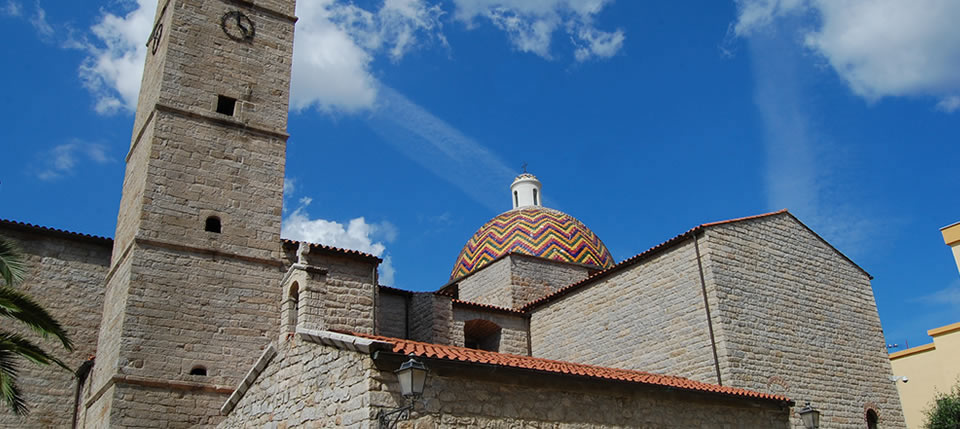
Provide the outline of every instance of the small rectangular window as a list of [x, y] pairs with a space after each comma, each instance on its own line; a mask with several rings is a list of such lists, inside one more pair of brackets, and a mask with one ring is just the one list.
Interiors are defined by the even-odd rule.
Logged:
[[216, 110], [219, 113], [227, 115], [232, 116], [234, 115], [237, 99], [221, 95], [218, 95], [217, 105]]

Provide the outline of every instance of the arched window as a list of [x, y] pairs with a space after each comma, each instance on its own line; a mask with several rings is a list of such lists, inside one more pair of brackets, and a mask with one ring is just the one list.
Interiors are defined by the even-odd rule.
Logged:
[[207, 369], [202, 366], [198, 365], [193, 367], [190, 371], [189, 375], [202, 376], [206, 376], [207, 374]]
[[288, 301], [288, 321], [291, 332], [295, 331], [298, 319], [299, 307], [299, 286], [297, 282], [294, 282], [290, 289]]
[[538, 198], [538, 191], [537, 189], [533, 189], [533, 204], [535, 205], [539, 205]]
[[514, 208], [518, 207], [519, 206], [518, 197], [518, 192], [516, 191], [513, 192], [514, 200]]
[[878, 429], [879, 417], [876, 411], [872, 409], [868, 409], [866, 413], [867, 429]]
[[491, 351], [499, 351], [499, 346], [501, 334], [501, 327], [495, 323], [487, 320], [479, 319], [476, 319], [465, 322], [464, 327], [464, 346], [468, 348]]
[[211, 216], [206, 219], [205, 224], [205, 230], [211, 232], [217, 233], [221, 233], [221, 221], [219, 217]]

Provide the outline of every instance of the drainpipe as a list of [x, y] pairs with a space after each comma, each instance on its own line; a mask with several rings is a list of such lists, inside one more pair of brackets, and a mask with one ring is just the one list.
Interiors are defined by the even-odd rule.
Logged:
[[76, 382], [74, 403], [73, 410], [72, 428], [75, 429], [78, 427], [78, 409], [80, 402], [81, 390], [94, 364], [94, 358], [92, 357], [81, 364], [75, 373]]
[[712, 325], [712, 321], [708, 299], [701, 255], [699, 247], [697, 232], [692, 233], [694, 241], [698, 266], [700, 280], [705, 309], [715, 366], [717, 380], [717, 384], [722, 386], [722, 380], [714, 331]]

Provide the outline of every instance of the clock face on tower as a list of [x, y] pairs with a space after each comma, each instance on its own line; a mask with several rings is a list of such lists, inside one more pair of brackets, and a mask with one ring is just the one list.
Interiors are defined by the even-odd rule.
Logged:
[[221, 19], [221, 27], [224, 33], [233, 40], [244, 42], [251, 42], [255, 35], [255, 23], [247, 16], [239, 11], [230, 11], [223, 15]]

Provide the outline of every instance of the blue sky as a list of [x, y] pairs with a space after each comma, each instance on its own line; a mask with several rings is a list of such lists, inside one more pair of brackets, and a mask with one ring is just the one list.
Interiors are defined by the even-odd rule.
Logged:
[[[620, 261], [698, 224], [787, 208], [875, 276], [874, 290], [888, 342], [928, 343], [925, 330], [960, 320], [960, 275], [937, 230], [960, 219], [960, 202], [956, 196], [960, 94], [960, 34], [952, 26], [960, 17], [960, 3], [949, 0], [898, 1], [750, 0], [683, 2], [638, 2], [595, 0], [397, 0], [351, 3], [335, 0], [299, 1], [286, 176], [284, 236], [372, 252], [384, 257], [383, 282], [407, 289], [432, 290], [446, 282], [459, 249], [481, 224], [511, 206], [508, 185], [525, 161], [544, 184], [544, 204], [578, 217], [599, 235]], [[5, 162], [0, 174], [0, 217], [109, 237], [113, 234], [146, 38], [152, 22], [156, 0], [77, 2], [42, 0], [0, 0], [4, 93], [0, 134]]]

